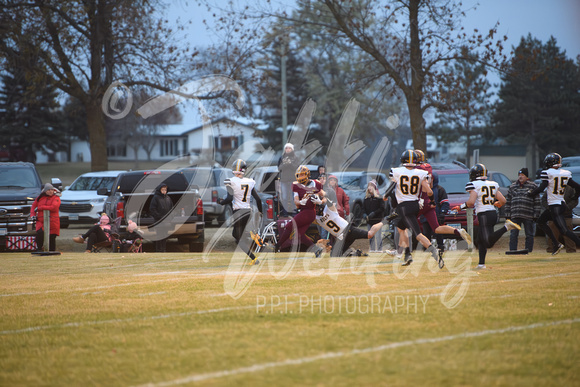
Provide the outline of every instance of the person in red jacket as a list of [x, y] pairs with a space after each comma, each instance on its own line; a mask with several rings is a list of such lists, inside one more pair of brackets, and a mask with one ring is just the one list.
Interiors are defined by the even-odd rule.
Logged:
[[336, 193], [337, 201], [336, 205], [338, 213], [341, 217], [345, 219], [350, 214], [349, 197], [345, 192], [338, 184], [338, 178], [334, 175], [329, 175], [328, 180], [329, 185]]
[[60, 235], [60, 221], [59, 217], [60, 197], [56, 194], [60, 192], [51, 185], [48, 182], [44, 187], [40, 195], [36, 198], [31, 207], [31, 215], [37, 217], [36, 226], [36, 239], [37, 249], [41, 251], [44, 244], [44, 210], [50, 211], [49, 215], [50, 223], [49, 251], [55, 251], [56, 245], [56, 237]]

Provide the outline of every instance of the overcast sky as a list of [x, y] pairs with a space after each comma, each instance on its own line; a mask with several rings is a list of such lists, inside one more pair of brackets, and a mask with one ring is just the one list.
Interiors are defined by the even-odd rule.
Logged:
[[[485, 31], [491, 27], [498, 21], [500, 22], [499, 34], [508, 36], [508, 48], [519, 43], [520, 38], [528, 33], [544, 42], [552, 35], [556, 38], [559, 46], [566, 50], [568, 56], [574, 58], [580, 54], [580, 0], [482, 0], [476, 10], [468, 11], [464, 26], [468, 29], [478, 28]], [[189, 39], [197, 45], [204, 45], [214, 42], [216, 38], [214, 34], [205, 30], [203, 23], [204, 19], [211, 20], [211, 14], [204, 8], [198, 7], [193, 0], [170, 0], [171, 5], [168, 11], [168, 16], [172, 19], [179, 17], [183, 20], [192, 20], [192, 25], [188, 27]], [[478, 2], [473, 0], [464, 0], [464, 7], [471, 8]], [[236, 0], [242, 2], [250, 3], [262, 0]], [[227, 4], [227, 0], [220, 0], [222, 4]], [[294, 4], [292, 0], [288, 0], [287, 4]], [[278, 3], [284, 3], [284, 0], [277, 0]]]
[[[498, 31], [500, 36], [507, 35], [508, 39], [504, 48], [510, 53], [512, 46], [518, 45], [521, 38], [529, 33], [544, 43], [552, 36], [556, 38], [558, 46], [565, 51], [569, 58], [576, 58], [580, 53], [580, 0], [480, 0], [476, 10], [472, 10], [468, 12], [463, 24], [468, 32], [476, 28], [486, 31], [499, 21], [500, 25]], [[216, 43], [216, 35], [206, 29], [203, 23], [204, 19], [211, 20], [213, 15], [204, 8], [199, 8], [194, 0], [170, 0], [171, 4], [167, 14], [170, 21], [180, 18], [182, 22], [192, 20], [187, 29], [188, 38], [194, 46], [203, 46]], [[468, 9], [476, 5], [478, 1], [472, 0], [464, 0], [463, 4]], [[278, 3], [295, 4], [290, 0], [274, 0]], [[490, 79], [493, 84], [499, 83], [499, 78], [493, 75]], [[249, 3], [262, 0], [236, 0], [236, 2]], [[228, 0], [219, 0], [222, 4], [226, 5]], [[184, 115], [189, 116], [188, 110]]]

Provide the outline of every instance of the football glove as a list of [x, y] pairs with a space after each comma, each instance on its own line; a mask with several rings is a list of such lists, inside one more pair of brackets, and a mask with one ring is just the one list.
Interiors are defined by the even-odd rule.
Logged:
[[310, 197], [310, 199], [313, 203], [317, 205], [321, 205], [323, 203], [319, 196], [315, 194]]
[[299, 203], [301, 206], [305, 206], [306, 205], [308, 201], [308, 197], [307, 197], [303, 198], [303, 199], [299, 201]]

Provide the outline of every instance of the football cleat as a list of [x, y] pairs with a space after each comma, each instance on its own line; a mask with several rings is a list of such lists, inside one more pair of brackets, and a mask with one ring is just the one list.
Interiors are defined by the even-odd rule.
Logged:
[[250, 234], [251, 238], [257, 246], [262, 247], [264, 246], [264, 243], [262, 239], [258, 234], [251, 231]]
[[552, 252], [552, 256], [557, 255], [564, 247], [564, 245], [563, 244], [559, 244], [557, 248]]
[[486, 266], [483, 264], [478, 264], [476, 268], [475, 269], [475, 270], [479, 270], [486, 269]]
[[409, 266], [413, 261], [411, 254], [406, 254], [408, 255], [405, 255], [404, 261], [401, 266]]
[[510, 230], [521, 230], [521, 227], [510, 220], [508, 218], [505, 222], [506, 229], [509, 231]]
[[472, 239], [468, 232], [464, 229], [460, 229], [459, 232], [462, 238], [469, 244], [473, 243], [472, 242]]
[[250, 266], [257, 265], [259, 264], [259, 261], [256, 257], [255, 259], [251, 259], [249, 263]]

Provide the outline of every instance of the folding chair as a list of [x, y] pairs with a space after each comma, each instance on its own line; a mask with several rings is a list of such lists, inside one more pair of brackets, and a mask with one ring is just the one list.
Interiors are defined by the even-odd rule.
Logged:
[[112, 240], [109, 240], [100, 242], [94, 244], [91, 250], [91, 253], [98, 253], [102, 251], [100, 250], [105, 250], [108, 252], [112, 252], [113, 246], [113, 242]]
[[[274, 245], [277, 243], [277, 232], [278, 230], [276, 221], [273, 221], [265, 226], [261, 232], [259, 234], [265, 244], [269, 244]], [[257, 245], [256, 247], [256, 252], [261, 252], [259, 251], [263, 248]]]

